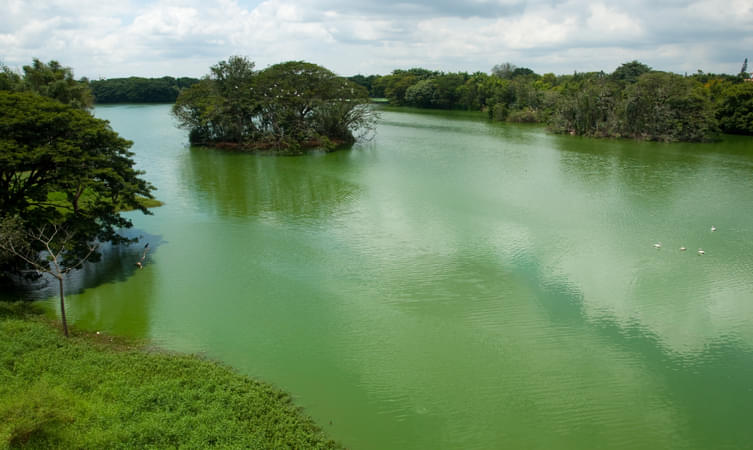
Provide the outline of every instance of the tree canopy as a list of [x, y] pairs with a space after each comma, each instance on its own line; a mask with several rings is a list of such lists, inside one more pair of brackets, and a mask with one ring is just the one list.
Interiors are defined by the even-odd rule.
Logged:
[[234, 56], [210, 68], [210, 73], [198, 83], [181, 92], [172, 110], [181, 126], [189, 130], [190, 142], [197, 144], [227, 146], [256, 150], [260, 149], [288, 153], [298, 153], [308, 147], [321, 147], [329, 149], [354, 142], [358, 133], [372, 128], [374, 117], [368, 106], [368, 92], [364, 87], [336, 75], [321, 66], [301, 61], [294, 61], [277, 64], [260, 71], [254, 70], [254, 63], [241, 56]]
[[189, 87], [199, 81], [198, 79], [186, 77], [175, 78], [167, 76], [159, 78], [145, 78], [139, 77], [115, 78], [89, 81], [95, 102], [99, 104], [108, 103], [174, 103], [182, 89]]
[[[131, 227], [131, 221], [120, 214], [122, 209], [136, 209], [149, 213], [139, 200], [139, 196], [151, 198], [152, 186], [140, 177], [143, 173], [133, 168], [130, 149], [132, 143], [115, 133], [106, 121], [95, 118], [88, 112], [30, 92], [18, 92], [0, 91], [0, 174], [0, 209], [3, 215], [2, 219], [20, 218], [23, 228], [30, 230], [43, 228], [47, 225], [64, 228], [68, 239], [65, 251], [66, 261], [78, 260], [91, 252], [91, 243], [95, 241], [121, 243], [130, 241], [119, 234], [119, 229]], [[5, 259], [5, 268], [22, 269], [28, 265]]]
[[23, 65], [23, 75], [20, 85], [14, 90], [25, 91], [30, 91], [46, 97], [52, 98], [66, 104], [82, 109], [90, 109], [93, 103], [93, 97], [87, 79], [75, 80], [72, 68], [64, 67], [58, 62], [53, 60], [48, 63], [44, 63], [35, 58], [31, 65]]

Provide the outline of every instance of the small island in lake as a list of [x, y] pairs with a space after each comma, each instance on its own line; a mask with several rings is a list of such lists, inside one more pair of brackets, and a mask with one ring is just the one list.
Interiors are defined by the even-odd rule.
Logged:
[[298, 154], [309, 148], [321, 148], [330, 150], [355, 142], [357, 133], [367, 132], [373, 128], [375, 116], [368, 106], [368, 90], [315, 64], [299, 61], [280, 63], [259, 71], [254, 71], [254, 63], [241, 56], [234, 56], [211, 67], [211, 73], [196, 84], [181, 92], [172, 110], [181, 127], [188, 129], [190, 142], [195, 144], [250, 151], [265, 151], [284, 154]]

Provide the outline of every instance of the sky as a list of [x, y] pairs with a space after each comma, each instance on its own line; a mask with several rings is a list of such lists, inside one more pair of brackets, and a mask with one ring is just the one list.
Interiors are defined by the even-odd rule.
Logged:
[[621, 64], [636, 59], [655, 69], [682, 73], [706, 72], [738, 74], [746, 57], [753, 67], [753, 0], [609, 0], [597, 1], [575, 0], [417, 0], [183, 0], [0, 0], [0, 63], [17, 70], [37, 58], [45, 62], [55, 60], [73, 69], [75, 76], [93, 79], [133, 76], [201, 76], [209, 73], [209, 67], [233, 55], [247, 56], [260, 69], [283, 61], [302, 60], [319, 64], [343, 76], [379, 74], [415, 67], [451, 72], [489, 72], [494, 65], [507, 62], [539, 72], [561, 74], [589, 71], [611, 72]]

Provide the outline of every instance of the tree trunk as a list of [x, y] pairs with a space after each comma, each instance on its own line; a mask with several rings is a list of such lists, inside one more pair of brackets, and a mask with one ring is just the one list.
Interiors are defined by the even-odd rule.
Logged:
[[59, 283], [60, 301], [61, 318], [65, 337], [69, 336], [66, 317], [64, 299], [64, 290], [63, 279], [61, 275], [58, 279]]

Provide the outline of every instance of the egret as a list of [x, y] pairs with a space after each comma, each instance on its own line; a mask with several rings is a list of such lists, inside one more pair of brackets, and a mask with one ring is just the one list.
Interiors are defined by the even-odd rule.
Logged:
[[653, 243], [654, 248], [658, 249], [661, 248], [661, 244], [662, 243], [658, 242], [654, 244]]
[[714, 232], [718, 229], [716, 227], [712, 225], [711, 230], [713, 232]]
[[698, 253], [698, 255], [704, 255], [705, 253], [705, 251], [699, 248]]
[[686, 247], [683, 246], [681, 247], [680, 248], [681, 251], [685, 251], [687, 250]]

